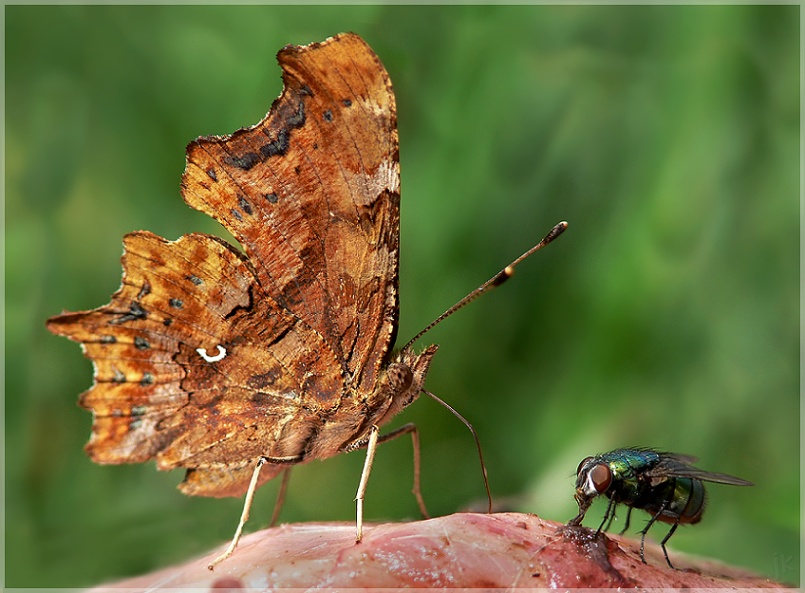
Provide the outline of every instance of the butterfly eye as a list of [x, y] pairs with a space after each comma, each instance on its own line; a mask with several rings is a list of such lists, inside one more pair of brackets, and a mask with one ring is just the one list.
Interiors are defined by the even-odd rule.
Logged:
[[605, 464], [598, 464], [590, 470], [589, 475], [590, 480], [596, 491], [601, 494], [607, 491], [611, 484], [612, 480], [612, 474], [610, 468]]
[[594, 458], [590, 456], [583, 459], [580, 463], [576, 471], [577, 476], [580, 474], [583, 468], [589, 461], [593, 459]]

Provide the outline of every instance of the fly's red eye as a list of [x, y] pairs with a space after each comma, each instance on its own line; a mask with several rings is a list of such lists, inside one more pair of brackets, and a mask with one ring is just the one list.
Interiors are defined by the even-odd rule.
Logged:
[[610, 468], [605, 464], [598, 464], [591, 469], [589, 473], [590, 479], [596, 490], [600, 494], [606, 492], [610, 486], [612, 481], [612, 474]]
[[577, 476], [580, 474], [583, 468], [589, 461], [593, 459], [593, 457], [589, 456], [588, 456], [581, 461], [578, 467], [576, 472]]

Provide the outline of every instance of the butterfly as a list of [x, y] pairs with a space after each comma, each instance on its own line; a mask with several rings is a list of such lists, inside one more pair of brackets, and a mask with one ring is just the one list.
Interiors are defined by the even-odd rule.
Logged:
[[357, 499], [357, 540], [361, 540], [363, 494], [377, 443], [410, 432], [415, 442], [415, 494], [424, 515], [428, 515], [419, 492], [416, 426], [409, 424], [380, 437], [379, 429], [420, 396], [437, 345], [415, 351], [410, 344], [394, 351], [399, 311], [398, 281], [400, 180], [396, 104], [389, 76], [378, 57], [358, 35], [344, 34], [306, 46], [287, 46], [278, 53], [285, 88], [262, 122], [224, 137], [201, 137], [189, 144], [180, 190], [186, 204], [218, 220], [236, 239], [242, 250], [216, 237], [193, 232], [172, 242], [144, 230], [124, 236], [123, 281], [109, 304], [93, 310], [58, 315], [47, 320], [48, 330], [80, 343], [94, 365], [94, 385], [80, 397], [80, 404], [93, 413], [92, 435], [85, 449], [93, 461], [104, 464], [136, 463], [154, 459], [159, 470], [186, 469], [180, 488], [187, 495], [221, 497], [247, 495], [242, 518], [230, 547], [213, 565], [234, 551], [256, 488], [295, 465], [366, 447], [367, 455]]

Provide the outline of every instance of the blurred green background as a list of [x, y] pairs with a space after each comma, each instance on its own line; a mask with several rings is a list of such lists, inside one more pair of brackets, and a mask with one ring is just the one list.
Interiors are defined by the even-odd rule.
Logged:
[[[186, 143], [202, 134], [224, 134], [259, 121], [281, 89], [275, 53], [287, 43], [306, 44], [349, 29], [362, 35], [381, 57], [394, 82], [398, 102], [402, 174], [401, 341], [538, 240], [557, 221], [567, 219], [571, 228], [555, 244], [521, 266], [513, 280], [439, 326], [422, 341], [442, 344], [426, 385], [472, 421], [483, 442], [492, 488], [500, 505], [564, 522], [574, 515], [573, 472], [583, 456], [631, 444], [699, 455], [703, 469], [732, 473], [756, 482], [755, 489], [713, 485], [703, 523], [677, 531], [670, 548], [721, 559], [796, 585], [799, 581], [800, 502], [799, 317], [799, 6], [617, 7], [580, 6], [38, 7], [6, 8], [6, 586], [85, 586], [185, 560], [231, 538], [243, 501], [187, 498], [175, 489], [182, 472], [156, 473], [153, 464], [101, 468], [82, 453], [92, 419], [75, 401], [91, 382], [91, 366], [77, 346], [44, 330], [49, 315], [103, 305], [120, 284], [121, 236], [145, 228], [172, 239], [190, 231], [221, 232], [214, 222], [186, 207], [178, 194]], [[450, 414], [425, 397], [403, 413], [391, 427], [413, 421], [421, 427], [424, 496], [433, 514], [448, 514], [481, 501], [484, 491], [470, 434]], [[282, 521], [354, 520], [354, 495], [364, 455], [359, 452], [295, 469]], [[368, 521], [415, 519], [409, 439], [381, 446], [369, 486], [365, 512]], [[259, 491], [249, 529], [265, 526], [273, 504], [276, 483]], [[597, 503], [586, 524], [595, 527], [605, 504]]]

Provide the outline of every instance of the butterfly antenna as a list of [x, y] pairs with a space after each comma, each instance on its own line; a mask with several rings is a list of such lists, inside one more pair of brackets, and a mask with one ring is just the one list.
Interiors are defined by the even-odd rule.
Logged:
[[512, 276], [517, 265], [525, 259], [551, 242], [564, 232], [568, 226], [568, 222], [562, 221], [554, 226], [548, 234], [537, 244], [528, 250], [483, 284], [471, 292], [443, 313], [412, 338], [401, 350], [406, 350], [421, 337], [439, 323], [486, 292], [500, 285]]

